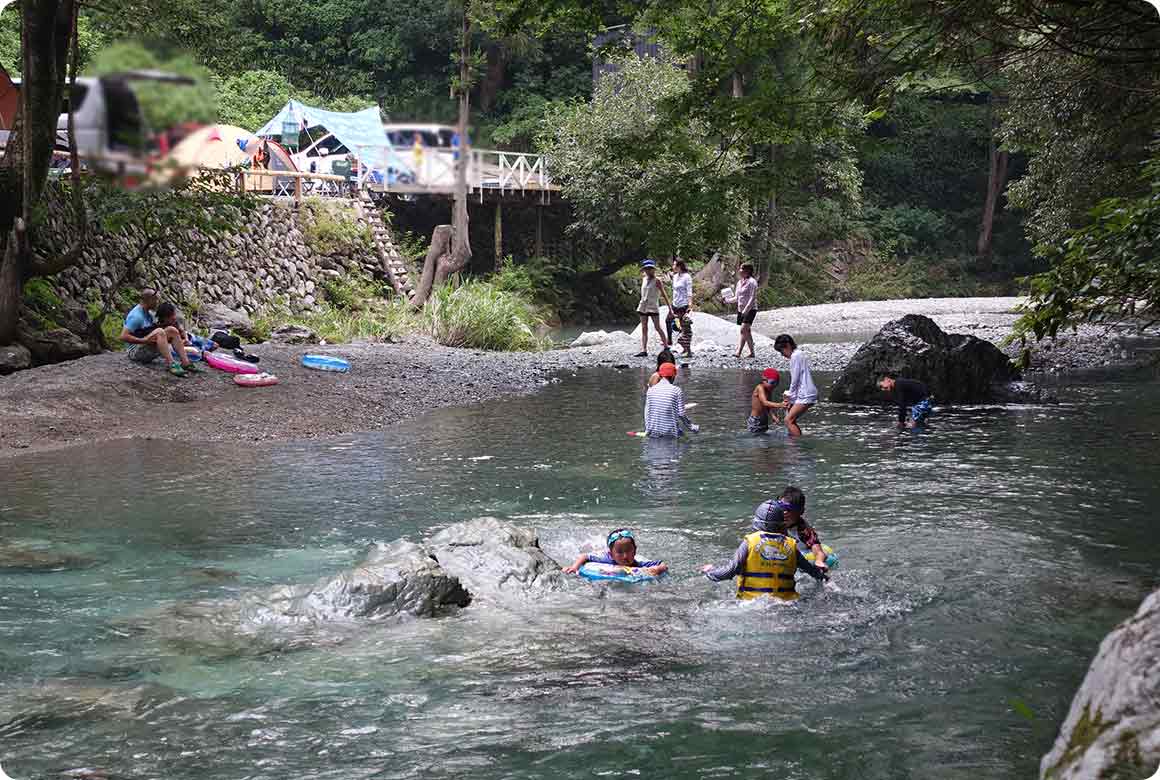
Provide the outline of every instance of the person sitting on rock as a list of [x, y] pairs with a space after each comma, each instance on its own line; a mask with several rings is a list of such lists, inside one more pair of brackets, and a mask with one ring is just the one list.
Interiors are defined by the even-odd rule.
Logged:
[[755, 509], [755, 519], [759, 519], [768, 527], [795, 538], [799, 545], [814, 553], [814, 565], [823, 571], [827, 571], [826, 556], [816, 531], [804, 518], [806, 498], [804, 492], [796, 486], [787, 486], [776, 499], [766, 500]]
[[563, 573], [576, 574], [582, 565], [589, 562], [638, 568], [643, 568], [649, 575], [658, 576], [668, 570], [667, 564], [660, 560], [651, 560], [641, 561], [636, 557], [637, 547], [632, 531], [621, 527], [609, 533], [606, 541], [608, 552], [602, 555], [583, 553], [578, 556], [572, 565], [564, 568]]
[[673, 382], [678, 370], [674, 363], [662, 363], [657, 371], [663, 381], [659, 381], [647, 391], [644, 414], [645, 430], [647, 436], [652, 438], [681, 437], [686, 428], [695, 433], [699, 431], [699, 427], [691, 422], [686, 414], [683, 393]]
[[[170, 303], [158, 304], [157, 292], [151, 289], [141, 290], [140, 302], [127, 314], [119, 340], [130, 345], [127, 351], [129, 359], [137, 363], [148, 364], [160, 357], [169, 364], [169, 372], [177, 377], [185, 376], [189, 370], [195, 370], [186, 352], [184, 335], [177, 323], [176, 308]], [[157, 314], [155, 318], [151, 311], [155, 306]]]
[[[879, 380], [878, 385], [882, 390], [890, 394], [898, 410], [897, 427], [914, 428], [924, 422], [932, 411], [932, 399], [926, 384], [916, 380], [903, 378], [897, 378], [887, 375]], [[910, 412], [909, 419], [907, 419], [908, 407]]]
[[785, 402], [776, 402], [772, 400], [772, 394], [780, 380], [780, 374], [776, 369], [766, 368], [763, 372], [761, 381], [754, 389], [751, 396], [751, 413], [747, 421], [747, 428], [750, 433], [757, 434], [765, 434], [769, 431], [771, 413], [774, 425], [780, 424], [777, 415], [769, 410], [785, 408]]
[[779, 512], [773, 517], [755, 517], [752, 523], [753, 532], [744, 537], [730, 562], [719, 566], [705, 565], [701, 570], [710, 581], [719, 582], [737, 577], [736, 598], [748, 600], [764, 596], [785, 600], [796, 600], [799, 596], [794, 582], [796, 570], [800, 570], [820, 581], [828, 579], [827, 573], [806, 559], [793, 538], [785, 534], [781, 526], [783, 519]]

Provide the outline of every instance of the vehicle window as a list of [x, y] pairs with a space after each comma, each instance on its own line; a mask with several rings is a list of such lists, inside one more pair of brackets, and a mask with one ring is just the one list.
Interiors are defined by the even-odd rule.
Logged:
[[71, 101], [70, 95], [66, 94], [62, 102], [61, 114], [68, 114], [70, 102], [76, 111], [83, 105], [89, 86], [77, 83], [71, 93]]

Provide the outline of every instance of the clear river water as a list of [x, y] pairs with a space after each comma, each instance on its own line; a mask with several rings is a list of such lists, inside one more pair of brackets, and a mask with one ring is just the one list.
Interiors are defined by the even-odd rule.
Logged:
[[[528, 397], [429, 414], [376, 434], [252, 447], [130, 441], [22, 456], [5, 461], [0, 502], [0, 539], [24, 549], [66, 552], [88, 563], [58, 571], [0, 570], [0, 763], [17, 780], [85, 769], [108, 778], [556, 778], [560, 777], [1023, 778], [1033, 777], [1101, 640], [1158, 583], [1160, 480], [1160, 384], [1155, 375], [1074, 380], [1059, 386], [1060, 406], [962, 408], [938, 412], [924, 433], [894, 431], [891, 410], [822, 404], [804, 419], [805, 439], [742, 434], [754, 373], [696, 370], [681, 379], [703, 433], [677, 445], [625, 437], [639, 426], [644, 373], [588, 370]], [[486, 515], [538, 527], [543, 549], [563, 563], [622, 524], [636, 528], [642, 556], [666, 558], [674, 573], [658, 584], [625, 588], [571, 581], [567, 590], [500, 606], [472, 606], [444, 617], [329, 625], [259, 649], [210, 637], [149, 632], [158, 609], [201, 599], [229, 599], [272, 583], [306, 583], [354, 565], [370, 541], [414, 538], [455, 521]], [[798, 604], [737, 603], [728, 584], [713, 585], [697, 573], [702, 564], [729, 558], [758, 503], [789, 483], [804, 487], [811, 521], [842, 557], [831, 589], [803, 580]]]

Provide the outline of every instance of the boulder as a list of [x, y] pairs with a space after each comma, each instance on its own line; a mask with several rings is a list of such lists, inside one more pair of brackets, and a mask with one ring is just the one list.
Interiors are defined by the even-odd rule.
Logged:
[[6, 346], [0, 346], [0, 375], [8, 374], [31, 367], [31, 352], [20, 343]]
[[302, 326], [287, 324], [279, 327], [272, 332], [270, 336], [270, 341], [278, 343], [291, 344], [317, 344], [319, 339], [316, 333], [308, 328]]
[[83, 340], [67, 328], [53, 328], [42, 331], [33, 330], [22, 324], [18, 331], [18, 339], [30, 352], [33, 363], [37, 365], [53, 364], [75, 359], [89, 354], [89, 348]]
[[854, 403], [878, 403], [885, 398], [876, 383], [885, 373], [923, 381], [939, 403], [1022, 402], [1044, 400], [1029, 383], [1019, 383], [1020, 375], [1011, 360], [992, 343], [970, 335], [944, 333], [930, 318], [919, 315], [908, 315], [888, 323], [867, 343], [858, 350], [830, 390], [830, 400]]
[[1160, 589], [1144, 600], [1135, 616], [1122, 623], [1104, 639], [1072, 704], [1069, 712], [1051, 751], [1040, 761], [1041, 780], [1078, 780], [1090, 778], [1153, 778], [1160, 763]]
[[[219, 304], [211, 303], [203, 306], [198, 313], [198, 320], [211, 331], [217, 329], [228, 330], [244, 337], [250, 337], [253, 333], [253, 324], [249, 317], [244, 313]], [[213, 289], [221, 296], [220, 288], [214, 285]]]
[[494, 518], [486, 517], [452, 525], [425, 541], [425, 546], [441, 567], [463, 584], [474, 599], [493, 599], [512, 592], [522, 596], [531, 590], [544, 591], [558, 590], [563, 584], [563, 576], [558, 564], [541, 550], [535, 530], [512, 525]]
[[[724, 349], [736, 350], [739, 344], [740, 328], [735, 321], [704, 312], [694, 311], [690, 315], [693, 321], [693, 333], [692, 348], [694, 352], [709, 345], [714, 344]], [[752, 330], [756, 354], [772, 357], [776, 354], [773, 348], [773, 340]], [[639, 344], [641, 329], [639, 324], [630, 336]], [[663, 329], [668, 307], [661, 307], [659, 315]], [[655, 343], [655, 334], [650, 323], [650, 344]], [[679, 334], [674, 331], [674, 342]]]
[[584, 332], [569, 345], [572, 347], [586, 347], [595, 346], [622, 341], [627, 341], [631, 339], [630, 334], [624, 331], [618, 331], [606, 332], [602, 330], [591, 332]]

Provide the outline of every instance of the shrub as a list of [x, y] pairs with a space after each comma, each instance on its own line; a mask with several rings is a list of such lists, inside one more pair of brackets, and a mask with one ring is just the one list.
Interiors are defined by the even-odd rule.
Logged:
[[282, 304], [259, 313], [253, 319], [253, 331], [255, 340], [266, 340], [274, 328], [287, 324], [296, 325], [308, 328], [329, 343], [346, 343], [357, 340], [382, 341], [393, 341], [417, 329], [419, 324], [408, 303], [400, 298], [389, 301], [377, 301], [372, 305], [343, 310], [330, 304], [324, 304], [311, 311], [292, 313]]
[[871, 206], [865, 207], [861, 221], [865, 230], [877, 245], [891, 247], [904, 255], [947, 245], [955, 232], [944, 215], [925, 208], [903, 204], [882, 208]]
[[442, 286], [429, 298], [422, 312], [425, 329], [441, 344], [453, 347], [464, 347], [491, 350], [539, 350], [547, 347], [544, 340], [536, 336], [534, 329], [541, 324], [531, 304], [520, 295], [501, 290], [491, 283], [467, 281], [457, 287], [449, 283]]
[[376, 283], [363, 275], [351, 274], [334, 278], [328, 278], [322, 281], [321, 285], [331, 305], [340, 311], [356, 311], [383, 298], [387, 297], [382, 285]]
[[373, 236], [368, 226], [360, 224], [349, 210], [325, 202], [317, 198], [307, 198], [302, 203], [302, 230], [305, 242], [316, 254], [327, 255], [351, 249], [369, 250], [373, 245]]

